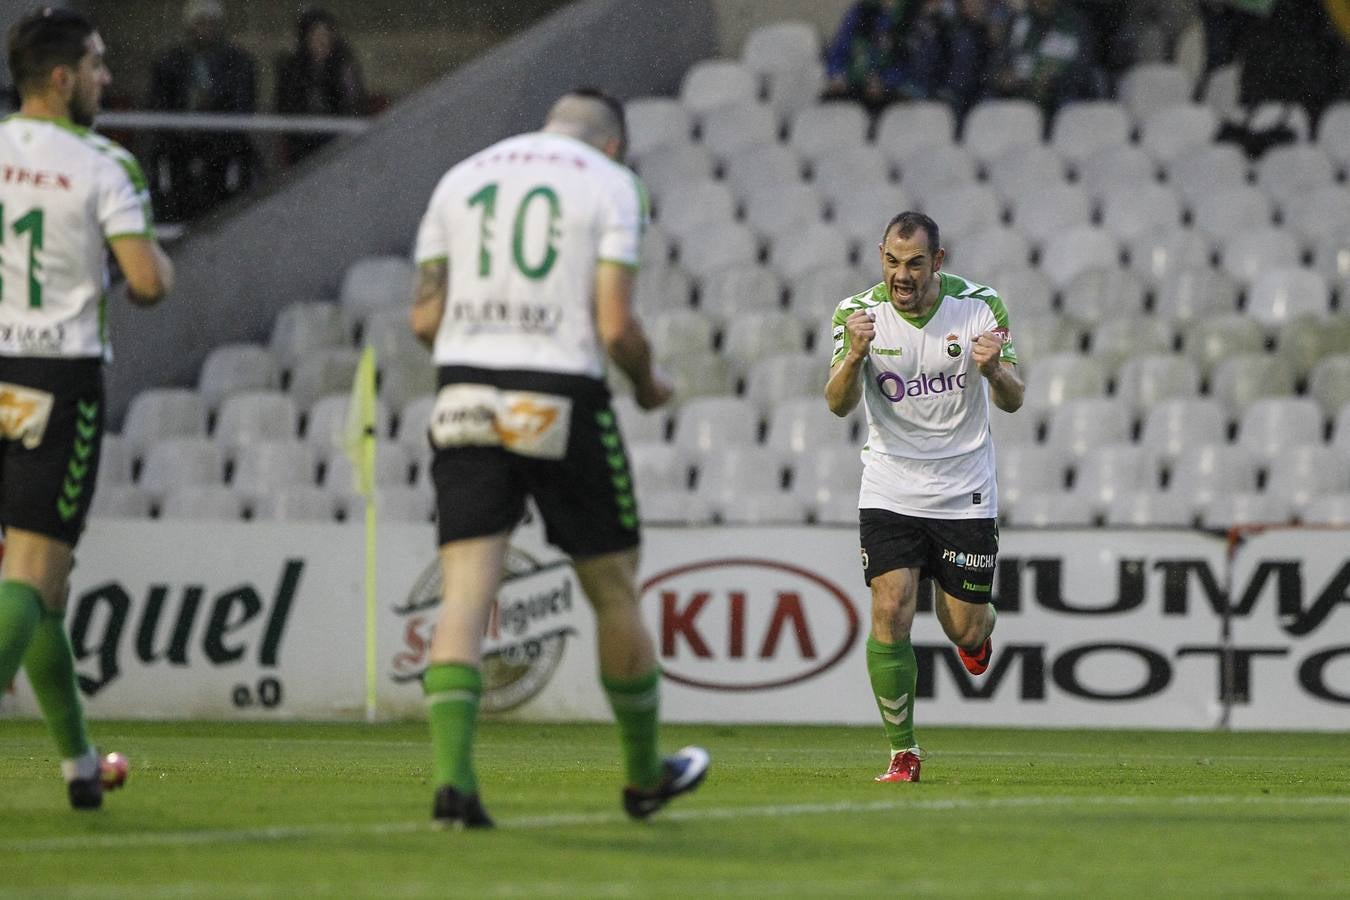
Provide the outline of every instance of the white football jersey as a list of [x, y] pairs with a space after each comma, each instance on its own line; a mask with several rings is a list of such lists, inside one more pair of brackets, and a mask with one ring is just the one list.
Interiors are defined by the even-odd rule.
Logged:
[[604, 378], [606, 357], [596, 331], [593, 304], [596, 261], [611, 261], [636, 268], [647, 211], [645, 192], [634, 174], [586, 143], [564, 135], [539, 132], [516, 136], [492, 145], [451, 168], [435, 189], [418, 233], [414, 256], [418, 264], [443, 258], [449, 262], [448, 293], [433, 352], [435, 364], [569, 373]]
[[868, 426], [860, 506], [934, 518], [983, 518], [997, 515], [987, 382], [971, 359], [971, 346], [981, 333], [1000, 330], [1005, 336], [1001, 360], [1017, 363], [1006, 308], [994, 289], [942, 272], [938, 302], [926, 317], [914, 319], [902, 315], [891, 303], [887, 286], [883, 283], [839, 303], [833, 319], [833, 365], [844, 358], [851, 344], [844, 322], [859, 309], [875, 313], [876, 334], [863, 370], [863, 400]]
[[105, 242], [122, 236], [154, 236], [148, 185], [134, 157], [119, 145], [91, 131], [69, 123], [13, 115], [0, 122], [0, 355], [27, 357], [109, 357], [110, 351], [104, 326], [103, 306], [108, 283]]

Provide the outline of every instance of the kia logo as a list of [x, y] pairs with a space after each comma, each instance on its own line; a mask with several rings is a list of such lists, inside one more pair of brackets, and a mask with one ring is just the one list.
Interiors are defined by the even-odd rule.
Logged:
[[859, 634], [859, 615], [842, 589], [813, 572], [771, 559], [729, 558], [701, 561], [659, 572], [642, 583], [642, 597], [648, 622], [653, 624], [665, 678], [693, 688], [727, 691], [754, 691], [781, 688], [808, 680], [836, 665], [851, 650]]

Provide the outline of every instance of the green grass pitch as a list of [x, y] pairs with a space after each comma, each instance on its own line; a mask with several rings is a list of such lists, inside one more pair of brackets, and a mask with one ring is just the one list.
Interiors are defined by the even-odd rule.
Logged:
[[666, 726], [662, 741], [669, 749], [694, 741], [710, 748], [714, 767], [703, 788], [644, 823], [627, 822], [620, 811], [617, 742], [610, 726], [483, 723], [477, 759], [486, 803], [500, 826], [495, 832], [442, 832], [430, 828], [429, 752], [424, 725], [148, 723], [96, 722], [98, 740], [132, 757], [132, 779], [95, 814], [69, 811], [47, 736], [38, 722], [7, 721], [0, 734], [0, 897], [250, 898], [259, 897], [620, 897], [1179, 896], [1350, 896], [1350, 739], [1344, 734], [1262, 734], [921, 728], [921, 739], [931, 753], [920, 784], [873, 784], [885, 761], [880, 728]]

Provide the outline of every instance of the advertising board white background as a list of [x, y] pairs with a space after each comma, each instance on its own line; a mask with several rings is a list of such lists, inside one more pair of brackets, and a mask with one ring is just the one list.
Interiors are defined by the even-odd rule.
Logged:
[[[102, 522], [92, 524], [80, 551], [68, 617], [90, 714], [95, 717], [357, 718], [364, 706], [363, 531], [358, 524]], [[920, 610], [912, 636], [921, 662], [917, 723], [1043, 726], [1212, 728], [1223, 721], [1223, 593], [1228, 561], [1222, 539], [1189, 531], [1003, 531], [995, 593], [1000, 610], [993, 667], [978, 680], [965, 674], [931, 611]], [[664, 667], [663, 716], [671, 722], [877, 723], [863, 658], [870, 611], [854, 528], [648, 528], [641, 571], [643, 612]], [[1350, 552], [1346, 534], [1297, 531], [1256, 537], [1240, 548], [1233, 567], [1238, 601], [1262, 562], [1297, 561], [1302, 587], [1286, 608], [1305, 609], [1317, 596], [1342, 591], [1309, 634], [1289, 634], [1279, 615], [1273, 574], [1250, 611], [1232, 620], [1235, 645], [1288, 648], [1283, 655], [1253, 656], [1244, 692], [1229, 714], [1233, 727], [1350, 729], [1350, 658], [1345, 591]], [[570, 569], [528, 524], [517, 532], [489, 640], [484, 708], [495, 715], [550, 720], [607, 719], [610, 711], [598, 686], [592, 616]], [[420, 675], [435, 621], [438, 578], [432, 526], [387, 525], [379, 531], [378, 581], [379, 713], [384, 717], [421, 716]], [[0, 714], [33, 715], [35, 708], [21, 675], [15, 693], [0, 700]], [[1318, 669], [1320, 694], [1298, 680], [1309, 657], [1330, 652]]]

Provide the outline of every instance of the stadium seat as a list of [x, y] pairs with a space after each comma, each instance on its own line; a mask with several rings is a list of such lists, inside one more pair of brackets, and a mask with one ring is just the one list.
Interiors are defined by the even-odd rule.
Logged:
[[789, 120], [798, 111], [816, 102], [825, 88], [826, 74], [824, 65], [817, 59], [789, 69], [779, 69], [765, 74], [766, 88], [765, 102], [785, 121]]
[[644, 318], [670, 311], [689, 310], [694, 288], [693, 278], [676, 264], [659, 270], [639, 270], [634, 289], [633, 304]]
[[[853, 432], [859, 416], [839, 417], [830, 412], [820, 396], [789, 396], [767, 407], [769, 417], [765, 445], [783, 459], [811, 453], [818, 449], [836, 447], [852, 447]], [[822, 365], [821, 361], [815, 360], [815, 365]]]
[[855, 147], [865, 143], [868, 129], [868, 119], [866, 111], [860, 103], [849, 101], [835, 101], [806, 107], [794, 114], [788, 136], [790, 146], [803, 159], [814, 162], [845, 147]]
[[216, 411], [227, 394], [242, 391], [278, 389], [281, 384], [280, 366], [270, 352], [261, 344], [241, 343], [219, 345], [208, 352], [199, 375], [198, 390], [209, 410]]
[[[405, 486], [411, 482], [414, 463], [413, 454], [406, 446], [390, 441], [377, 441], [375, 459], [374, 482], [378, 487]], [[343, 451], [336, 448], [325, 456], [323, 487], [336, 495], [352, 492], [354, 488], [354, 469], [350, 457]]]
[[381, 361], [379, 376], [379, 398], [392, 411], [400, 413], [413, 399], [436, 392], [436, 368], [419, 359], [392, 359]]
[[659, 442], [665, 440], [668, 426], [668, 416], [664, 409], [642, 410], [631, 396], [619, 396], [611, 400], [611, 407], [618, 421], [620, 431], [626, 443], [645, 442]]
[[1257, 492], [1225, 492], [1216, 496], [1204, 506], [1201, 516], [1201, 526], [1208, 529], [1223, 530], [1244, 526], [1285, 524], [1293, 520], [1292, 506], [1288, 499], [1270, 494]]
[[1046, 185], [1043, 190], [1023, 198], [1012, 206], [1012, 218], [1014, 226], [1034, 244], [1039, 245], [1050, 241], [1056, 235], [1072, 227], [1090, 225], [1091, 205], [1087, 193], [1077, 185], [1061, 184]]
[[1301, 444], [1321, 444], [1323, 437], [1324, 417], [1321, 409], [1314, 400], [1304, 397], [1265, 397], [1252, 402], [1243, 413], [1239, 421], [1237, 443], [1263, 464], [1273, 464], [1289, 450]]
[[943, 245], [948, 247], [961, 244], [965, 236], [988, 227], [990, 223], [1000, 221], [1003, 213], [1003, 204], [995, 190], [983, 183], [974, 182], [955, 186], [943, 194], [943, 209], [940, 230]]
[[725, 159], [738, 153], [776, 144], [779, 139], [779, 126], [777, 116], [769, 106], [752, 102], [713, 109], [702, 117], [699, 132], [701, 142], [717, 159]]
[[1043, 445], [1025, 444], [997, 445], [995, 455], [1000, 503], [1014, 509], [1027, 497], [1042, 494], [1063, 494], [1066, 489], [1067, 460], [1062, 449]]
[[675, 309], [646, 319], [645, 325], [648, 338], [659, 355], [695, 353], [712, 350], [715, 325], [710, 317], [692, 309]]
[[1158, 180], [1158, 167], [1149, 155], [1136, 146], [1126, 144], [1101, 150], [1077, 166], [1077, 181], [1093, 198], [1099, 198], [1110, 192], [1127, 191], [1131, 188], [1142, 188], [1154, 185]]
[[800, 352], [766, 354], [761, 358], [753, 357], [742, 361], [746, 371], [745, 397], [765, 411], [771, 411], [781, 403], [791, 398], [808, 397], [822, 405], [824, 389], [828, 375], [828, 364], [823, 355]]
[[1000, 197], [1014, 205], [1048, 186], [1057, 185], [1066, 181], [1066, 164], [1057, 151], [1044, 144], [1013, 145], [987, 161], [985, 167], [988, 180]]
[[1350, 351], [1324, 357], [1317, 362], [1310, 374], [1308, 384], [1308, 395], [1317, 402], [1325, 415], [1329, 417], [1350, 402]]
[[1036, 493], [1020, 497], [1015, 505], [1003, 503], [1000, 496], [1000, 512], [1007, 524], [1020, 528], [1043, 528], [1082, 527], [1094, 525], [1095, 517], [1092, 507], [1084, 498], [1071, 494], [1058, 494]]
[[782, 185], [777, 191], [756, 193], [747, 198], [745, 210], [745, 224], [761, 237], [771, 242], [781, 237], [791, 242], [797, 233], [823, 220], [824, 200], [812, 184], [798, 182]]
[[1325, 235], [1350, 233], [1350, 188], [1333, 185], [1301, 198], [1299, 202], [1285, 205], [1281, 210], [1283, 226], [1293, 231], [1309, 248], [1316, 246], [1318, 239]]
[[641, 97], [625, 102], [625, 118], [628, 132], [629, 146], [628, 152], [633, 159], [641, 160], [656, 148], [666, 145], [688, 143], [692, 132], [692, 123], [688, 110], [675, 99], [666, 97]]
[[[983, 283], [989, 283], [998, 271], [1006, 267], [1019, 267], [1029, 265], [1031, 250], [1027, 238], [1016, 229], [999, 225], [993, 225], [962, 238], [950, 257], [947, 266], [949, 270]], [[1009, 297], [1010, 303], [1016, 305], [1016, 297]]]
[[1017, 301], [1014, 297], [1008, 301], [1010, 318], [1011, 332], [1020, 363], [1024, 368], [1039, 366], [1048, 356], [1062, 354], [1077, 357], [1081, 334], [1071, 320], [1058, 314], [1021, 315], [1018, 309]]
[[1251, 274], [1256, 276], [1247, 293], [1246, 313], [1267, 327], [1281, 325], [1301, 316], [1307, 316], [1320, 319], [1328, 317], [1331, 313], [1330, 304], [1331, 294], [1323, 277], [1315, 271], [1292, 264], [1276, 263], [1253, 269]]
[[[348, 434], [347, 412], [350, 401], [350, 391], [332, 393], [321, 398], [311, 406], [306, 416], [305, 441], [321, 453], [325, 453], [331, 448], [345, 446]], [[390, 434], [391, 414], [386, 404], [377, 398], [375, 402], [375, 435], [382, 438]]]
[[1300, 204], [1320, 191], [1332, 188], [1336, 179], [1335, 167], [1331, 159], [1320, 146], [1308, 144], [1288, 144], [1271, 148], [1256, 164], [1256, 183], [1284, 210]]
[[1303, 143], [1309, 140], [1311, 133], [1311, 125], [1307, 111], [1301, 103], [1290, 103], [1279, 101], [1265, 101], [1247, 109], [1247, 126], [1256, 133], [1276, 128], [1286, 128], [1292, 131], [1296, 143]]
[[234, 521], [244, 519], [245, 499], [226, 485], [184, 485], [168, 491], [159, 505], [159, 518], [167, 520]]
[[857, 523], [857, 507], [862, 469], [859, 449], [851, 446], [823, 446], [815, 449], [794, 458], [792, 462], [790, 488], [793, 495], [817, 507], [837, 496], [850, 497], [853, 505], [852, 522]]
[[650, 492], [668, 490], [689, 492], [689, 470], [688, 457], [682, 449], [670, 443], [660, 442], [633, 442], [628, 447], [630, 466], [640, 500]]
[[719, 323], [724, 323], [731, 317], [742, 312], [775, 312], [781, 310], [785, 287], [779, 275], [771, 269], [751, 262], [715, 270], [701, 286], [698, 311]]
[[1266, 343], [1265, 331], [1255, 320], [1240, 313], [1228, 313], [1213, 316], [1193, 323], [1190, 328], [1182, 329], [1183, 352], [1199, 363], [1208, 376], [1214, 367], [1235, 354], [1246, 355], [1263, 355]]
[[[375, 489], [374, 498], [377, 520], [382, 522], [425, 523], [435, 518], [436, 500], [434, 493], [417, 486], [395, 485], [381, 485]], [[364, 515], [366, 499], [360, 495], [349, 493], [338, 498], [339, 509], [347, 521], [360, 520]]]
[[1331, 440], [1331, 445], [1350, 455], [1350, 402], [1340, 408], [1334, 417]]
[[171, 437], [205, 437], [207, 433], [207, 414], [205, 404], [200, 394], [196, 390], [176, 388], [145, 389], [132, 397], [122, 429], [122, 438], [131, 454], [140, 456], [151, 442]]
[[1313, 266], [1331, 283], [1336, 283], [1344, 286], [1350, 282], [1350, 227], [1321, 235], [1314, 243], [1313, 252]]
[[1317, 143], [1330, 157], [1343, 167], [1350, 167], [1350, 100], [1340, 100], [1331, 104], [1321, 115], [1317, 131]]
[[254, 498], [252, 505], [252, 520], [257, 521], [326, 522], [335, 520], [338, 507], [338, 498], [316, 485], [290, 485]]
[[662, 271], [672, 264], [674, 253], [673, 240], [659, 223], [649, 223], [643, 234], [640, 246], [639, 272]]
[[715, 165], [712, 155], [703, 145], [684, 143], [674, 143], [659, 146], [650, 151], [641, 159], [639, 171], [643, 181], [655, 199], [659, 201], [673, 191], [679, 191], [688, 183], [712, 178]]
[[759, 90], [755, 73], [739, 62], [726, 59], [707, 59], [693, 64], [684, 74], [680, 90], [680, 102], [697, 118], [720, 107], [742, 105], [757, 102]]
[[[290, 378], [289, 393], [301, 411], [306, 411], [321, 398], [327, 395], [351, 390], [362, 352], [351, 347], [327, 347], [312, 351], [304, 357], [296, 361]], [[424, 357], [414, 362], [431, 369], [431, 361]]]
[[1170, 230], [1181, 224], [1181, 204], [1173, 189], [1156, 182], [1129, 186], [1113, 187], [1102, 194], [1102, 228], [1122, 241], [1128, 241], [1155, 230]]
[[1072, 493], [1084, 500], [1095, 513], [1102, 513], [1120, 495], [1142, 490], [1149, 491], [1159, 488], [1159, 474], [1157, 461], [1147, 448], [1130, 443], [1110, 443], [1090, 448], [1075, 465]]
[[1061, 450], [1070, 457], [1080, 458], [1090, 449], [1106, 444], [1120, 443], [1130, 441], [1132, 413], [1122, 402], [1110, 397], [1080, 397], [1068, 400], [1051, 410], [1047, 422], [1045, 442], [1048, 447]]
[[1042, 110], [1031, 101], [1019, 99], [989, 99], [977, 103], [967, 114], [962, 130], [962, 143], [983, 162], [993, 159], [1011, 147], [1040, 144], [1043, 136]]
[[101, 491], [105, 486], [128, 485], [132, 483], [137, 454], [132, 452], [126, 440], [120, 435], [105, 432], [101, 442], [96, 488]]
[[1041, 412], [1055, 408], [1072, 399], [1101, 397], [1105, 394], [1106, 376], [1098, 362], [1075, 352], [1052, 353], [1037, 359], [1030, 359], [1022, 365], [1029, 371], [1024, 403], [1028, 409]]
[[742, 494], [757, 492], [782, 492], [784, 467], [776, 453], [767, 447], [756, 445], [725, 446], [716, 452], [703, 455], [696, 460], [695, 491], [710, 500], [716, 509], [723, 511], [734, 505]]
[[1128, 358], [1148, 354], [1172, 354], [1175, 337], [1171, 322], [1164, 318], [1152, 315], [1124, 315], [1104, 318], [1089, 330], [1089, 353], [1109, 371], [1116, 371]]
[[839, 231], [823, 221], [818, 221], [774, 244], [769, 249], [769, 265], [790, 282], [811, 269], [828, 265], [849, 263], [850, 251], [847, 240]]
[[1020, 410], [1016, 413], [1006, 413], [990, 403], [990, 417], [989, 421], [990, 431], [996, 448], [1014, 445], [1032, 445], [1038, 441], [1041, 422], [1040, 418], [1032, 412]]
[[230, 483], [234, 490], [250, 501], [291, 485], [311, 485], [317, 482], [317, 455], [313, 446], [293, 438], [282, 440], [265, 440], [252, 442], [239, 448], [234, 455], [233, 474]]
[[152, 499], [149, 493], [133, 485], [124, 483], [101, 484], [95, 492], [88, 514], [91, 519], [147, 519], [151, 516]]
[[843, 145], [815, 159], [812, 165], [812, 184], [822, 197], [834, 205], [840, 198], [855, 194], [861, 184], [878, 191], [891, 183], [893, 175], [890, 162], [880, 150], [869, 144]]
[[288, 394], [278, 391], [245, 391], [229, 395], [222, 402], [213, 433], [214, 440], [222, 447], [231, 450], [257, 440], [274, 440], [294, 438], [298, 433], [299, 410], [293, 398]]
[[914, 153], [942, 153], [954, 145], [956, 125], [955, 117], [949, 104], [938, 101], [908, 101], [891, 104], [883, 110], [877, 122], [875, 144], [895, 162], [908, 157]]
[[822, 48], [815, 27], [809, 22], [797, 20], [784, 20], [758, 26], [752, 30], [742, 46], [741, 61], [749, 69], [762, 74], [793, 69], [816, 62], [822, 54]]
[[[1240, 149], [1231, 143], [1216, 143], [1195, 148], [1175, 158], [1166, 168], [1167, 180], [1178, 192], [1185, 203], [1193, 207], [1199, 202], [1220, 190], [1247, 186], [1248, 162]], [[1251, 220], [1242, 224], [1252, 226], [1267, 222]]]
[[1043, 270], [1024, 264], [1011, 266], [998, 270], [991, 278], [991, 286], [1008, 307], [1014, 331], [1021, 320], [1028, 317], [1041, 317], [1055, 314], [1054, 299], [1054, 287]]
[[736, 214], [736, 202], [729, 189], [724, 183], [709, 179], [701, 179], [688, 183], [682, 190], [670, 193], [662, 198], [655, 211], [656, 218], [666, 233], [677, 243], [687, 236], [710, 224], [734, 221]]
[[415, 267], [411, 261], [401, 256], [373, 256], [357, 260], [345, 270], [339, 293], [339, 306], [352, 320], [358, 320], [370, 309], [389, 306], [406, 307], [413, 293]]
[[[1256, 226], [1249, 229], [1237, 231], [1224, 241], [1220, 250], [1220, 267], [1241, 284], [1246, 284], [1258, 275], [1267, 274], [1273, 269], [1280, 269], [1285, 272], [1298, 269], [1301, 256], [1299, 243], [1295, 236], [1287, 230], [1271, 226]], [[1267, 288], [1273, 285], [1267, 277]], [[1308, 273], [1318, 278], [1315, 273]]]
[[1306, 379], [1320, 363], [1324, 359], [1350, 348], [1350, 316], [1336, 315], [1331, 316], [1302, 314], [1280, 326], [1277, 334], [1276, 354], [1288, 364], [1297, 381]]
[[361, 323], [361, 345], [373, 348], [379, 360], [397, 356], [420, 357], [431, 366], [429, 351], [411, 331], [407, 306], [395, 308], [382, 308], [369, 312]]
[[1269, 467], [1264, 493], [1292, 503], [1294, 509], [1301, 509], [1318, 497], [1350, 491], [1350, 459], [1336, 449], [1319, 443], [1284, 447]]
[[720, 508], [722, 522], [729, 525], [784, 526], [805, 524], [807, 520], [807, 508], [805, 503], [795, 495], [778, 491], [748, 491], [723, 502]]
[[1202, 374], [1199, 366], [1195, 361], [1174, 353], [1145, 353], [1127, 358], [1116, 375], [1116, 396], [1137, 415], [1143, 415], [1163, 401], [1177, 399], [1190, 399], [1199, 396]]
[[964, 146], [954, 145], [934, 153], [927, 147], [922, 146], [901, 157], [892, 159], [899, 167], [901, 183], [907, 194], [921, 205], [936, 204], [941, 196], [958, 185], [967, 184], [977, 181], [976, 164], [973, 156]]
[[805, 352], [806, 330], [800, 320], [786, 311], [741, 314], [730, 320], [724, 334], [722, 352], [736, 372], [745, 373], [757, 362], [773, 355]]
[[[894, 184], [858, 183], [848, 190], [838, 193], [831, 199], [832, 225], [848, 239], [863, 260], [870, 261], [874, 258], [875, 249], [887, 224], [899, 212], [911, 208], [912, 204], [903, 189]], [[941, 227], [945, 243], [948, 225], [945, 221]]]
[[1128, 144], [1132, 128], [1129, 116], [1121, 105], [1112, 101], [1071, 102], [1058, 110], [1053, 121], [1051, 133], [1051, 144], [1061, 157], [1076, 166], [1104, 148]]
[[1169, 492], [1185, 499], [1194, 508], [1204, 507], [1217, 496], [1229, 493], [1256, 491], [1259, 467], [1256, 460], [1245, 448], [1224, 443], [1193, 445], [1180, 454], [1170, 466], [1167, 484]]
[[1139, 276], [1121, 268], [1119, 243], [1110, 232], [1088, 225], [1078, 225], [1055, 233], [1043, 249], [1040, 267], [1046, 271], [1055, 287], [1064, 292], [1062, 307], [1066, 313], [1073, 314], [1082, 322], [1096, 321], [1113, 310], [1129, 314], [1142, 310], [1145, 286]]
[[1260, 189], [1247, 185], [1218, 186], [1204, 196], [1197, 198], [1194, 203], [1194, 226], [1216, 242], [1221, 243], [1229, 241], [1242, 233], [1264, 228], [1270, 224], [1272, 216], [1272, 205], [1270, 200]]
[[714, 512], [708, 500], [685, 489], [674, 489], [654, 490], [640, 494], [638, 498], [639, 515], [644, 525], [675, 525], [698, 526], [713, 524]]
[[1167, 166], [1180, 157], [1198, 148], [1208, 145], [1218, 129], [1218, 118], [1213, 109], [1206, 105], [1183, 102], [1159, 107], [1152, 110], [1143, 118], [1140, 131], [1140, 146], [1157, 162]]
[[858, 491], [855, 487], [852, 491], [841, 490], [827, 491], [820, 493], [812, 506], [812, 518], [816, 524], [830, 526], [850, 526], [856, 529], [859, 522]]
[[[822, 327], [829, 325], [836, 307], [842, 300], [872, 289], [881, 279], [880, 265], [873, 248], [873, 254], [867, 254], [863, 264], [856, 266], [838, 263], [810, 268], [789, 284], [789, 310], [805, 321], [816, 322]], [[826, 356], [830, 352], [832, 340], [827, 340], [823, 344], [818, 341], [814, 348]], [[880, 240], [879, 232], [873, 240]]]
[[[274, 322], [269, 340], [269, 349], [283, 368], [289, 369], [315, 352], [330, 348], [350, 348], [352, 329], [350, 319], [336, 303], [320, 302], [293, 302], [281, 309]], [[405, 313], [412, 289], [398, 306]], [[373, 307], [377, 309], [390, 309], [393, 305]]]
[[1241, 64], [1234, 62], [1217, 67], [1211, 70], [1204, 79], [1203, 101], [1216, 115], [1219, 121], [1233, 121], [1240, 117], [1240, 82]]
[[1208, 268], [1211, 263], [1212, 249], [1208, 238], [1197, 229], [1178, 227], [1170, 229], [1144, 232], [1128, 243], [1127, 252], [1129, 267], [1155, 286], [1164, 284], [1173, 272], [1187, 268]]
[[712, 397], [729, 394], [734, 390], [735, 378], [727, 359], [719, 353], [709, 350], [699, 352], [670, 354], [663, 351], [658, 346], [657, 363], [673, 380], [675, 400], [679, 404], [696, 397]]
[[794, 151], [783, 145], [754, 149], [736, 155], [727, 160], [724, 167], [724, 178], [736, 197], [742, 201], [751, 196], [762, 193], [770, 193], [786, 185], [802, 180], [802, 169], [800, 161]]
[[1241, 418], [1254, 402], [1265, 397], [1290, 395], [1293, 389], [1293, 377], [1286, 363], [1272, 354], [1258, 353], [1239, 353], [1229, 355], [1217, 364], [1210, 377], [1211, 394], [1223, 404], [1234, 418]]
[[1193, 447], [1227, 442], [1227, 412], [1214, 400], [1196, 397], [1192, 398], [1174, 398], [1161, 401], [1145, 412], [1139, 443], [1157, 458], [1169, 464]]
[[726, 266], [757, 261], [759, 254], [759, 241], [750, 229], [738, 223], [726, 222], [713, 224], [690, 235], [680, 244], [679, 265], [697, 279], [704, 279], [717, 269]]
[[1181, 266], [1158, 284], [1155, 296], [1154, 311], [1157, 315], [1181, 323], [1203, 321], [1213, 316], [1236, 313], [1240, 288], [1232, 278], [1217, 268], [1206, 266]]
[[1323, 494], [1312, 499], [1298, 511], [1299, 521], [1306, 525], [1343, 526], [1350, 526], [1350, 491]]
[[673, 434], [673, 443], [695, 460], [721, 453], [734, 446], [748, 446], [756, 443], [758, 439], [760, 412], [749, 400], [732, 397], [698, 397], [687, 402], [679, 409]]
[[[427, 431], [435, 401], [435, 394], [424, 394], [416, 397], [407, 402], [398, 416], [396, 426], [393, 436], [410, 451], [420, 452], [426, 450], [428, 445]], [[306, 432], [307, 438], [312, 441], [320, 435], [320, 431], [316, 431], [315, 413], [321, 408], [317, 405], [311, 412]], [[346, 404], [342, 408], [342, 414], [338, 421], [345, 423]], [[377, 424], [380, 419], [377, 413]]]
[[1125, 71], [1120, 80], [1119, 95], [1125, 107], [1136, 120], [1145, 120], [1151, 112], [1170, 105], [1190, 102], [1195, 89], [1191, 74], [1183, 67], [1177, 64], [1158, 62], [1146, 62], [1137, 64]]
[[1116, 495], [1106, 509], [1104, 515], [1104, 525], [1114, 527], [1191, 528], [1196, 518], [1195, 508], [1188, 499], [1174, 492], [1153, 490], [1128, 492]]

